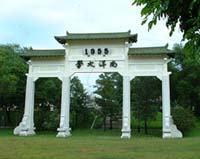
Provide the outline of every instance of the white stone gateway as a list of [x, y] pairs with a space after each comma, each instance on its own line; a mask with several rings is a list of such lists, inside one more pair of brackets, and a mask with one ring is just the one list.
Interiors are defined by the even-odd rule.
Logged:
[[162, 113], [163, 127], [162, 131], [163, 133], [162, 138], [181, 138], [182, 134], [173, 123], [170, 111], [170, 90], [169, 75], [171, 74], [168, 70], [167, 65], [173, 57], [173, 52], [167, 49], [167, 46], [162, 47], [134, 48], [131, 47], [133, 43], [137, 42], [137, 34], [131, 34], [129, 30], [128, 32], [108, 33], [68, 33], [64, 36], [56, 36], [55, 39], [65, 48], [62, 50], [32, 50], [22, 55], [30, 60], [27, 62], [29, 65], [29, 71], [27, 75], [25, 106], [23, 118], [19, 125], [14, 130], [14, 135], [26, 136], [35, 134], [34, 119], [34, 96], [35, 82], [38, 78], [51, 77], [58, 77], [62, 82], [61, 112], [60, 117], [60, 126], [58, 129], [57, 137], [66, 137], [71, 136], [69, 123], [70, 115], [70, 78], [73, 74], [82, 72], [89, 73], [98, 72], [96, 73], [109, 72], [119, 72], [123, 77], [123, 100], [122, 133], [121, 138], [131, 138], [131, 133], [130, 120], [131, 116], [130, 101], [130, 81], [137, 76], [155, 76], [162, 81]]

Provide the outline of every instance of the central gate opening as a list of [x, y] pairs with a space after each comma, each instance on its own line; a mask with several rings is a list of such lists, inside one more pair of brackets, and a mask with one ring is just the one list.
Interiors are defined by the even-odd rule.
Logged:
[[72, 129], [77, 129], [81, 128], [88, 129], [102, 129], [100, 130], [115, 129], [121, 131], [122, 121], [122, 76], [118, 73], [107, 72], [105, 73], [78, 73], [74, 74], [71, 78], [71, 86], [70, 93], [71, 91], [70, 100], [70, 115], [71, 113], [70, 121]]
[[132, 122], [132, 127], [136, 134], [137, 133], [143, 133], [155, 136], [161, 136], [162, 128], [162, 91], [161, 82], [157, 77], [153, 76], [148, 77], [142, 76], [144, 77], [135, 77], [131, 82], [131, 102]]

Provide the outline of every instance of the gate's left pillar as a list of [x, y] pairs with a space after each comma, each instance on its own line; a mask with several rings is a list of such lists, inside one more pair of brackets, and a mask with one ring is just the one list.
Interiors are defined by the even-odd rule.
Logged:
[[122, 133], [121, 138], [130, 138], [131, 136], [131, 120], [130, 122], [131, 118], [131, 114], [130, 111], [131, 113], [130, 106], [130, 77], [128, 76], [123, 76], [123, 104], [122, 121]]
[[70, 77], [62, 77], [62, 87], [61, 104], [61, 110], [60, 121], [60, 125], [58, 129], [58, 132], [57, 137], [66, 137], [71, 136], [70, 130], [71, 130], [69, 126], [70, 116]]
[[35, 134], [34, 121], [34, 102], [35, 88], [35, 84], [34, 77], [27, 75], [26, 90], [25, 101], [25, 105], [24, 114], [22, 120], [19, 125], [14, 129], [14, 133], [15, 135], [26, 136], [33, 135]]

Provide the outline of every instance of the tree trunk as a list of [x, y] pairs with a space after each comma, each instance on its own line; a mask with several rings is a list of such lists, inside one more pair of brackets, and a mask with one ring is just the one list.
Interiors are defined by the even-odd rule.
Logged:
[[11, 123], [10, 111], [9, 107], [7, 111], [6, 109], [6, 113], [7, 121], [6, 119], [7, 123], [6, 126], [12, 126], [10, 125]]
[[105, 132], [106, 129], [106, 116], [104, 116], [103, 123], [103, 128]]
[[147, 125], [147, 120], [145, 118], [144, 123], [145, 134], [148, 134]]
[[79, 127], [78, 126], [78, 113], [79, 112], [75, 111], [75, 128]]
[[113, 127], [112, 122], [112, 114], [110, 117], [110, 129], [112, 130]]
[[71, 114], [73, 114], [72, 117], [73, 117], [72, 120], [72, 130], [76, 129], [75, 128], [75, 112], [72, 111]]
[[200, 114], [200, 107], [199, 106], [195, 106], [195, 112], [196, 116], [199, 116]]
[[141, 132], [140, 125], [140, 120], [138, 118], [138, 121], [137, 130], [139, 134]]

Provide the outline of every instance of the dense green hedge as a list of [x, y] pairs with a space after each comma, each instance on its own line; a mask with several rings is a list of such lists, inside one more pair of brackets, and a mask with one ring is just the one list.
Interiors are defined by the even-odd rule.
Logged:
[[172, 114], [174, 122], [179, 130], [184, 133], [195, 127], [195, 122], [196, 122], [194, 114], [190, 110], [186, 109], [182, 108], [184, 107], [179, 106], [175, 106], [172, 110]]
[[[12, 111], [10, 112], [0, 111], [0, 127], [15, 127], [20, 122], [23, 115], [23, 112], [19, 111]], [[9, 112], [10, 120], [11, 121], [8, 121], [8, 114]]]
[[[56, 130], [59, 126], [60, 116], [60, 112], [59, 110], [51, 111], [44, 111], [40, 110], [34, 112], [34, 123], [37, 131], [38, 130]], [[183, 133], [189, 130], [195, 126], [195, 117], [192, 112], [179, 106], [177, 106], [172, 109], [172, 114], [174, 121], [177, 126]], [[0, 111], [0, 127], [13, 127], [13, 128], [18, 125], [21, 120], [23, 115], [23, 111], [11, 111], [10, 114], [10, 122], [8, 122], [7, 117], [7, 113], [3, 111]], [[90, 128], [94, 119], [94, 115], [88, 112], [84, 117], [79, 119], [78, 126], [77, 128]], [[162, 126], [162, 114], [158, 113], [156, 120], [149, 123], [149, 128], [159, 128], [159, 130]], [[102, 118], [99, 116], [96, 121], [94, 128], [102, 128], [103, 122]], [[70, 114], [70, 124], [72, 129], [76, 129], [73, 124], [74, 116], [72, 112]], [[137, 129], [137, 123], [133, 115], [132, 118], [132, 127], [133, 129]], [[141, 127], [143, 130], [143, 123], [141, 123]]]
[[[34, 112], [34, 123], [37, 130], [55, 130], [59, 127], [60, 115], [60, 110], [48, 111], [39, 110]], [[0, 127], [11, 127], [13, 128], [17, 126], [21, 120], [23, 116], [24, 111], [10, 111], [9, 113], [10, 119], [10, 123], [8, 120], [8, 113], [4, 111], [0, 111]], [[91, 125], [94, 119], [93, 115], [89, 112], [88, 112], [83, 116], [79, 116], [78, 124], [78, 128], [90, 128]], [[70, 124], [72, 128], [72, 129], [76, 129], [74, 126], [74, 116], [72, 112], [70, 114]], [[95, 125], [95, 128], [102, 124], [101, 121], [97, 120], [98, 121]]]

